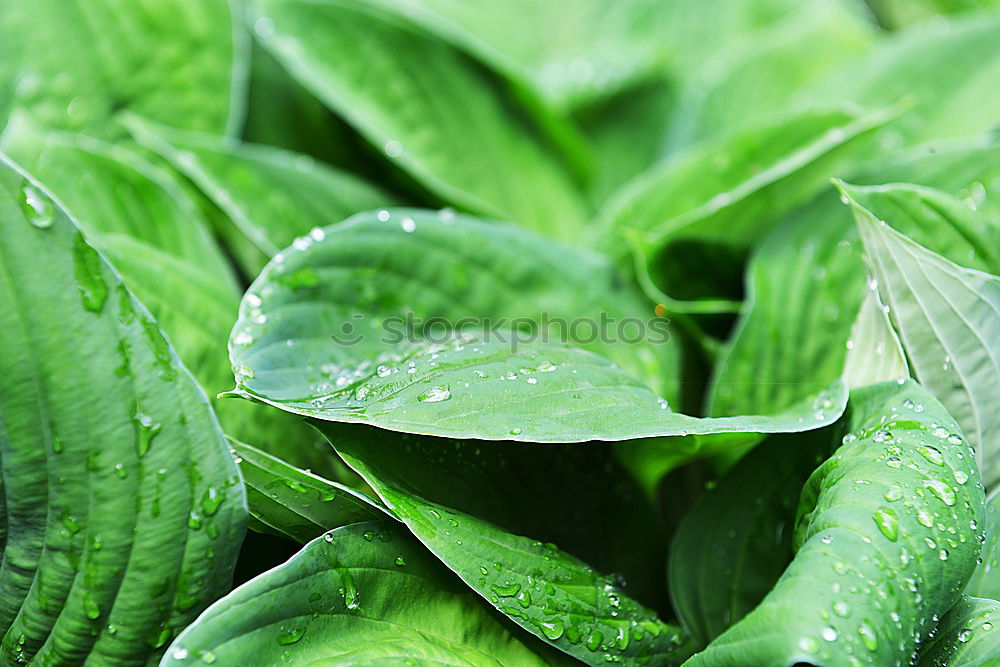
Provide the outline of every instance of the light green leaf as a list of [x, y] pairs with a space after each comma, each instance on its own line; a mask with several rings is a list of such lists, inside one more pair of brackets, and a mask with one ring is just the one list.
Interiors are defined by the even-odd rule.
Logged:
[[238, 230], [259, 250], [262, 260], [244, 269], [256, 275], [269, 258], [292, 243], [297, 236], [307, 235], [311, 229], [344, 219], [352, 214], [398, 203], [394, 196], [347, 173], [314, 161], [311, 157], [261, 145], [254, 145], [223, 137], [183, 131], [151, 123], [135, 116], [129, 116], [124, 121], [136, 140], [168, 161], [176, 169], [192, 180], [232, 221]]
[[1000, 490], [995, 490], [987, 497], [985, 531], [986, 540], [984, 544], [980, 563], [966, 588], [965, 593], [972, 596], [1000, 600]]
[[324, 479], [307, 471], [301, 470], [267, 453], [237, 441], [231, 441], [235, 456], [245, 481], [250, 513], [267, 531], [304, 544], [329, 530], [354, 523], [385, 518], [390, 513], [381, 504], [342, 484]]
[[792, 557], [792, 536], [797, 502], [803, 483], [830, 451], [828, 430], [819, 430], [806, 435], [778, 436], [766, 440], [740, 461], [710, 490], [704, 494], [684, 517], [674, 538], [668, 570], [672, 601], [685, 627], [702, 647], [755, 607], [772, 587]]
[[129, 109], [178, 126], [218, 133], [237, 130], [242, 121], [243, 110], [245, 39], [232, 20], [230, 2], [194, 0], [42, 0], [31, 3], [9, 3], [0, 14], [0, 33], [5, 36], [0, 67], [0, 87], [14, 86], [14, 106], [26, 108], [44, 125], [73, 130], [84, 130], [107, 138], [123, 134], [111, 119], [120, 110]]
[[511, 218], [528, 227], [565, 239], [576, 239], [585, 211], [561, 158], [546, 148], [542, 131], [528, 109], [521, 108], [454, 47], [405, 20], [372, 6], [338, 0], [256, 0], [256, 30], [262, 44], [310, 91], [353, 126], [396, 165], [437, 196], [457, 206], [493, 216]]
[[922, 647], [917, 667], [989, 667], [995, 664], [1000, 651], [1000, 601], [963, 596], [960, 600], [940, 621], [937, 634]]
[[975, 447], [984, 482], [990, 489], [1000, 478], [1000, 419], [995, 408], [1000, 402], [1000, 347], [995, 334], [1000, 330], [1000, 278], [975, 270], [964, 268], [930, 251], [889, 227], [855, 200], [850, 199], [871, 270], [877, 281], [880, 299], [890, 307], [890, 316], [899, 333], [914, 373], [953, 413]]
[[[797, 400], [810, 387], [821, 386], [842, 374], [851, 330], [865, 293], [865, 272], [858, 233], [851, 216], [832, 191], [787, 216], [756, 248], [748, 266], [746, 281], [747, 298], [734, 331], [718, 358], [709, 392], [707, 413], [714, 415], [777, 410]], [[983, 205], [989, 203], [972, 196], [1000, 184], [1000, 149], [994, 144], [978, 142], [953, 146], [928, 146], [898, 154], [865, 168], [859, 179], [865, 183], [902, 180], [941, 188]], [[945, 217], [893, 217], [908, 234], [937, 251], [966, 258], [973, 249], [988, 247], [991, 241], [966, 222]], [[903, 211], [955, 211], [956, 202], [947, 203], [945, 194], [905, 184], [864, 190], [867, 201], [888, 216]]]
[[[619, 567], [649, 554], [649, 544], [661, 528], [642, 509], [642, 500], [610, 463], [609, 450], [599, 445], [548, 446], [463, 442], [432, 438], [386, 438], [373, 429], [318, 424], [344, 460], [362, 476], [423, 544], [496, 608], [530, 632], [588, 664], [619, 662], [623, 664], [677, 664], [690, 653], [677, 629], [660, 622], [654, 613], [637, 602], [630, 586], [624, 590], [615, 577], [600, 573], [601, 563]], [[642, 585], [631, 577], [632, 569], [625, 573], [625, 582]]]
[[868, 51], [876, 39], [875, 25], [853, 3], [831, 2], [810, 2], [801, 4], [788, 13], [788, 17], [726, 44], [710, 58], [704, 59], [693, 72], [686, 74], [686, 88], [676, 114], [670, 143], [681, 147], [710, 137], [733, 132], [737, 127], [751, 125], [765, 118], [810, 103], [798, 94], [802, 89]]
[[370, 424], [393, 430], [450, 437], [557, 442], [574, 442], [695, 433], [802, 431], [828, 424], [840, 416], [847, 394], [838, 382], [780, 414], [701, 419], [670, 411], [668, 403], [676, 394], [676, 350], [665, 321], [643, 316], [643, 301], [601, 257], [563, 247], [507, 225], [404, 209], [357, 216], [339, 225], [321, 229], [275, 257], [246, 294], [231, 340], [230, 358], [237, 376], [236, 393], [300, 414], [326, 420]]
[[935, 628], [934, 618], [948, 612], [977, 564], [984, 517], [984, 497], [972, 451], [960, 434], [959, 426], [929, 392], [913, 382], [873, 385], [853, 392], [844, 427], [844, 445], [813, 473], [802, 492], [793, 542], [795, 558], [761, 604], [685, 664], [691, 667], [710, 666], [829, 664], [890, 664], [908, 661], [912, 652]]
[[881, 25], [889, 29], [899, 29], [931, 19], [940, 14], [956, 14], [998, 6], [996, 0], [873, 0], [870, 4]]
[[4, 159], [0, 175], [0, 213], [5, 237], [0, 253], [0, 326], [5, 334], [0, 356], [0, 455], [2, 459], [4, 556], [0, 574], [0, 652], [3, 662], [143, 664], [206, 605], [228, 589], [246, 520], [246, 502], [240, 478], [208, 402], [155, 323], [49, 195]]
[[640, 272], [648, 265], [656, 283], [666, 285], [661, 289], [673, 297], [671, 282], [682, 282], [687, 276], [655, 273], [662, 266], [668, 270], [674, 260], [666, 251], [683, 241], [722, 246], [740, 254], [763, 235], [780, 215], [809, 200], [847, 160], [856, 157], [872, 130], [886, 123], [894, 114], [885, 112], [864, 115], [857, 112], [834, 108], [791, 113], [675, 155], [631, 181], [611, 197], [598, 216], [600, 235], [597, 246], [614, 256], [623, 256], [632, 241], [634, 251], [641, 253]]
[[996, 36], [1000, 26], [1000, 10], [952, 20], [936, 20], [892, 36], [871, 53], [856, 59], [802, 92], [803, 98], [819, 102], [850, 101], [861, 105], [879, 108], [907, 100], [913, 107], [892, 125], [885, 139], [895, 141], [899, 145], [935, 139], [972, 137], [994, 130], [1000, 121], [1000, 95], [992, 83], [1000, 77], [1000, 53], [996, 48]]
[[172, 645], [161, 663], [163, 667], [216, 663], [221, 665], [280, 664], [293, 656], [296, 664], [369, 665], [409, 662], [414, 665], [527, 666], [551, 664], [505, 624], [501, 623], [454, 577], [402, 530], [389, 522], [365, 522], [342, 527], [312, 541], [286, 563], [251, 580], [211, 606]]
[[844, 377], [850, 388], [854, 389], [877, 383], [908, 378], [910, 374], [903, 349], [887, 315], [884, 304], [879, 303], [876, 291], [869, 290], [863, 301], [851, 331], [845, 363]]

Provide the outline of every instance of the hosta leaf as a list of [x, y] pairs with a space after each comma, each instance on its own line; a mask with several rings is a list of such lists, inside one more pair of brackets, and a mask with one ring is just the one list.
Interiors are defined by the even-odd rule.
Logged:
[[868, 51], [876, 37], [875, 25], [848, 3], [834, 2], [806, 2], [788, 13], [788, 18], [727, 44], [710, 58], [703, 60], [695, 70], [687, 75], [685, 93], [676, 113], [670, 141], [672, 145], [682, 146], [758, 122], [764, 117], [811, 102], [796, 95], [803, 88]]
[[964, 268], [930, 251], [889, 227], [853, 199], [852, 204], [871, 269], [877, 280], [880, 297], [890, 308], [890, 316], [899, 333], [916, 377], [930, 388], [955, 416], [977, 450], [976, 454], [986, 485], [991, 488], [1000, 478], [1000, 419], [995, 408], [1000, 402], [1000, 346], [995, 333], [1000, 330], [1000, 278], [976, 270]]
[[170, 173], [150, 163], [135, 151], [77, 134], [47, 130], [22, 114], [17, 114], [0, 137], [0, 149], [53, 190], [78, 221], [89, 241], [99, 246], [102, 234], [124, 234], [149, 244], [156, 250], [187, 262], [232, 295], [237, 292], [236, 281], [222, 252], [213, 238], [207, 222]]
[[307, 156], [265, 146], [242, 143], [223, 137], [181, 131], [130, 116], [126, 122], [137, 141], [158, 153], [189, 178], [217, 205], [227, 214], [237, 228], [260, 252], [262, 261], [244, 268], [255, 275], [269, 258], [292, 243], [297, 236], [308, 234], [312, 228], [343, 219], [355, 213], [398, 203], [395, 197], [347, 173], [326, 166]]
[[558, 237], [575, 239], [585, 212], [560, 157], [547, 149], [538, 125], [522, 110], [455, 48], [405, 20], [373, 6], [339, 0], [255, 0], [256, 26], [261, 43], [309, 90], [352, 125], [399, 167], [438, 197], [463, 208], [507, 218]]
[[[623, 186], [607, 203], [597, 218], [602, 231], [598, 247], [617, 256], [626, 252], [630, 238], [651, 264], [670, 264], [661, 254], [669, 246], [684, 241], [719, 245], [741, 252], [761, 237], [776, 218], [812, 197], [835, 171], [865, 145], [868, 134], [893, 116], [889, 112], [866, 114], [840, 109], [821, 109], [787, 114], [677, 154]], [[669, 283], [663, 290], [671, 294]]]
[[960, 428], [930, 393], [911, 381], [901, 386], [893, 382], [853, 391], [844, 429], [844, 444], [812, 474], [801, 495], [794, 539], [795, 559], [759, 605], [688, 662], [692, 666], [865, 664], [884, 665], [908, 662], [919, 642], [934, 632], [935, 620], [953, 606], [977, 563], [984, 514], [984, 497], [972, 451], [960, 434]]
[[350, 665], [400, 664], [494, 666], [551, 664], [506, 625], [489, 613], [482, 603], [402, 529], [389, 522], [368, 522], [344, 526], [312, 541], [286, 563], [251, 580], [211, 606], [174, 642], [161, 664], [165, 666], [213, 663], [224, 665], [251, 664], [279, 664], [293, 658], [297, 664]]
[[[858, 233], [849, 212], [832, 191], [790, 215], [763, 239], [750, 259], [746, 280], [747, 297], [737, 324], [716, 365], [708, 400], [707, 414], [729, 414], [775, 410], [794, 401], [808, 388], [825, 384], [842, 373], [852, 326], [865, 292], [865, 272]], [[977, 144], [948, 147], [925, 147], [868, 167], [858, 179], [865, 183], [900, 180], [941, 188], [967, 198], [1000, 184], [1000, 147]], [[937, 251], [966, 258], [973, 249], [989, 247], [990, 239], [974, 233], [976, 227], [936, 215], [929, 218], [905, 216], [892, 218], [908, 234]], [[866, 201], [888, 215], [902, 211], [948, 211], [961, 204], [946, 201], [945, 194], [924, 188], [902, 185], [865, 190]]]
[[918, 667], [988, 667], [996, 663], [1000, 650], [1000, 601], [964, 596], [939, 622], [937, 635], [921, 648]]
[[[409, 210], [362, 214], [339, 225], [317, 230], [274, 258], [245, 296], [231, 340], [230, 357], [237, 376], [236, 393], [300, 414], [335, 421], [366, 423], [394, 430], [442, 436], [556, 442], [629, 439], [648, 436], [739, 431], [767, 432], [808, 430], [831, 422], [841, 413], [846, 395], [838, 383], [780, 414], [704, 420], [669, 411], [668, 401], [676, 397], [676, 349], [663, 320], [643, 317], [643, 301], [601, 257], [563, 247], [507, 225]], [[474, 333], [472, 338], [449, 336], [442, 328]], [[556, 344], [562, 334], [580, 347]]]
[[[418, 539], [480, 595], [525, 629], [589, 665], [612, 661], [624, 664], [678, 664], [689, 652], [678, 630], [659, 621], [655, 614], [638, 603], [611, 577], [594, 571], [595, 562], [578, 560], [585, 550], [618, 567], [642, 555], [658, 526], [650, 520], [642, 521], [641, 500], [636, 490], [629, 490], [602, 445], [550, 446], [464, 442], [430, 438], [387, 439], [375, 430], [320, 424], [339, 454], [364, 478]], [[552, 476], [557, 469], [565, 489]]]
[[[171, 174], [147, 161], [138, 152], [87, 137], [63, 132], [46, 132], [20, 115], [5, 130], [0, 146], [51, 189], [74, 217], [90, 243], [106, 255], [131, 291], [149, 308], [187, 366], [213, 399], [218, 393], [231, 387], [231, 370], [226, 360], [226, 342], [239, 301], [236, 277], [200, 211]], [[331, 458], [309, 448], [289, 446], [313, 439], [311, 432], [296, 419], [250, 408], [235, 401], [214, 402], [224, 427], [232, 436], [250, 439], [262, 446], [285, 453], [294, 450], [300, 455], [294, 462], [326, 471], [322, 464]]]
[[142, 664], [229, 585], [246, 518], [245, 498], [240, 478], [207, 400], [146, 311], [134, 299], [57, 204], [38, 185], [5, 162], [0, 171], [0, 212], [5, 238], [0, 253], [0, 296], [7, 305], [0, 313], [5, 342], [0, 351], [0, 432], [4, 503], [4, 557], [0, 572], [0, 651], [4, 662]]
[[844, 378], [852, 389], [888, 381], [908, 378], [910, 375], [904, 352], [898, 337], [893, 329], [883, 304], [878, 301], [877, 293], [870, 290], [864, 299], [851, 331], [845, 363]]
[[120, 110], [128, 109], [180, 126], [218, 133], [237, 129], [242, 120], [244, 39], [235, 31], [229, 3], [220, 1], [184, 0], [97, 0], [81, 1], [45, 0], [31, 4], [12, 3], [0, 14], [0, 33], [5, 35], [0, 76], [0, 89], [10, 84], [15, 90], [15, 106], [25, 107], [43, 124], [115, 137], [123, 133], [110, 119]]
[[891, 133], [898, 141], [909, 143], [934, 139], [975, 136], [993, 130], [1000, 121], [1000, 95], [992, 84], [1000, 75], [1000, 55], [995, 47], [996, 35], [1000, 27], [1000, 10], [954, 20], [936, 20], [893, 36], [871, 53], [857, 59], [802, 92], [804, 99], [854, 102], [866, 106], [883, 107], [905, 99], [914, 107], [892, 125]]
[[379, 503], [342, 484], [324, 479], [307, 471], [301, 470], [267, 453], [235, 440], [232, 445], [245, 481], [250, 515], [269, 531], [304, 544], [331, 529], [354, 523], [385, 518], [388, 513]]
[[740, 619], [756, 605], [772, 587], [793, 556], [791, 539], [799, 493], [803, 483], [830, 450], [828, 430], [819, 430], [806, 435], [776, 436], [763, 442], [731, 469], [715, 487], [705, 493], [685, 516], [674, 539], [669, 566], [670, 589], [675, 608], [685, 627], [702, 646]]
[[972, 596], [1000, 600], [1000, 490], [994, 490], [987, 499], [985, 530], [986, 539], [981, 557], [981, 562], [970, 580], [965, 592]]

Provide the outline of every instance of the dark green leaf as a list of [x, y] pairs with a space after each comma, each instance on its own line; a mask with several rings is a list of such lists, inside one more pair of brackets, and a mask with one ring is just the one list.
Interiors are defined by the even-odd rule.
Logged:
[[202, 665], [280, 664], [291, 660], [298, 664], [348, 665], [406, 664], [487, 666], [551, 664], [491, 613], [402, 529], [389, 522], [368, 522], [342, 527], [312, 541], [286, 563], [257, 577], [214, 604], [172, 644], [162, 665]]
[[792, 535], [797, 504], [801, 487], [810, 474], [830, 451], [828, 430], [819, 430], [806, 435], [775, 436], [762, 443], [730, 470], [716, 486], [704, 494], [684, 517], [673, 542], [669, 569], [670, 589], [675, 608], [688, 631], [703, 646], [754, 608], [774, 585], [792, 557]]
[[762, 603], [688, 662], [691, 667], [806, 664], [885, 665], [907, 662], [915, 648], [934, 631], [936, 619], [951, 608], [974, 569], [981, 545], [984, 499], [972, 450], [961, 436], [959, 426], [929, 392], [911, 381], [905, 384], [887, 383], [853, 391], [845, 423], [843, 445], [813, 473], [802, 492], [793, 542], [795, 558]]
[[655, 614], [635, 601], [630, 588], [623, 590], [616, 578], [593, 570], [601, 562], [621, 567], [650, 555], [658, 525], [642, 509], [642, 497], [615, 472], [605, 445], [538, 446], [529, 444], [464, 442], [403, 436], [391, 441], [372, 429], [319, 424], [344, 460], [359, 473], [420, 540], [473, 589], [524, 628], [590, 665], [609, 661], [640, 665], [650, 660], [677, 665], [689, 652], [678, 630], [659, 621]]
[[5, 663], [66, 664], [143, 664], [212, 600], [227, 590], [246, 519], [246, 502], [240, 478], [208, 401], [151, 318], [48, 194], [4, 160], [0, 176], [0, 213], [5, 238], [0, 251], [0, 327], [5, 333], [0, 353], [0, 455], [3, 467], [4, 555], [0, 575], [0, 652]]
[[307, 471], [300, 470], [277, 458], [243, 443], [233, 441], [232, 446], [246, 485], [249, 509], [258, 526], [278, 535], [303, 543], [310, 541], [326, 531], [353, 523], [384, 518], [389, 513], [381, 504], [342, 484], [324, 479]]

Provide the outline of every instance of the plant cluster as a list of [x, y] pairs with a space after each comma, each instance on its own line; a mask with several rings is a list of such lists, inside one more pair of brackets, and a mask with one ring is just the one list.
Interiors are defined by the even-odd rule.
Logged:
[[987, 0], [185, 0], [37, 0], [0, 6], [0, 665], [589, 665], [981, 667], [1000, 664], [1000, 138], [1000, 5]]

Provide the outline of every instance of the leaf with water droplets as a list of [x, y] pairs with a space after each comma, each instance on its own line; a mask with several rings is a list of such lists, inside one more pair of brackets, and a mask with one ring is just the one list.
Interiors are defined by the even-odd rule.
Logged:
[[[850, 664], [851, 657], [872, 665], [903, 663], [935, 629], [937, 619], [952, 607], [975, 567], [981, 544], [985, 502], [974, 462], [966, 445], [949, 443], [946, 433], [959, 433], [958, 425], [928, 391], [912, 381], [874, 385], [853, 391], [844, 422], [831, 433], [836, 443], [844, 431], [851, 436], [809, 477], [800, 497], [793, 542], [795, 558], [759, 605], [688, 662], [691, 667], [760, 664]], [[931, 446], [941, 452], [941, 463], [930, 461], [917, 450]], [[955, 497], [950, 505], [929, 490], [939, 484]], [[956, 486], [952, 472], [959, 469], [969, 475], [969, 483]], [[887, 504], [885, 493], [898, 486], [903, 495]], [[899, 460], [899, 467], [887, 467], [884, 462], [891, 457]], [[924, 511], [933, 521], [919, 519]]]
[[[496, 444], [425, 437], [386, 437], [376, 429], [315, 421], [340, 454], [363, 477], [420, 541], [472, 588], [513, 621], [571, 655], [591, 664], [605, 658], [624, 664], [643, 664], [650, 659], [670, 664], [678, 663], [690, 653], [688, 644], [677, 628], [664, 623], [644, 604], [660, 602], [648, 597], [661, 586], [663, 554], [655, 539], [663, 530], [642, 496], [616, 466], [609, 446]], [[599, 636], [593, 648], [587, 646], [591, 638]], [[612, 571], [624, 577], [624, 586]]]
[[963, 596], [940, 620], [935, 635], [921, 647], [919, 658], [915, 663], [917, 667], [988, 667], [995, 664], [1000, 652], [1000, 602], [990, 599]]
[[296, 664], [385, 664], [405, 662], [472, 665], [479, 667], [559, 664], [559, 657], [541, 643], [490, 613], [487, 607], [400, 526], [390, 521], [356, 523], [332, 531], [309, 542], [287, 562], [252, 579], [213, 604], [171, 644], [161, 664], [165, 666], [198, 665], [208, 653], [221, 665], [268, 665], [285, 663], [291, 647]]
[[[0, 406], [4, 550], [0, 579], [0, 661], [5, 663], [66, 664], [143, 664], [155, 659], [167, 641], [229, 587], [246, 519], [244, 489], [219, 426], [202, 392], [149, 315], [47, 191], [4, 160], [0, 161], [0, 222], [5, 232], [0, 254], [0, 326], [5, 336], [0, 352]], [[41, 229], [28, 223], [22, 201], [26, 181], [40, 204], [52, 211], [52, 224]], [[196, 530], [186, 524], [192, 510], [200, 510], [207, 496], [209, 515]]]
[[[966, 595], [994, 599], [1000, 599], [1000, 488], [992, 492], [987, 500], [985, 525], [981, 526], [985, 536], [980, 562], [965, 591]], [[981, 528], [976, 523], [975, 528]]]
[[[555, 442], [614, 440], [695, 433], [804, 431], [829, 424], [843, 412], [847, 391], [837, 382], [776, 413], [703, 420], [669, 410], [678, 393], [677, 343], [667, 321], [648, 313], [642, 298], [603, 258], [551, 242], [509, 225], [415, 210], [385, 210], [360, 215], [323, 230], [323, 236], [277, 255], [246, 293], [234, 331], [229, 355], [237, 374], [237, 394], [301, 415], [332, 421], [369, 424], [392, 430], [449, 437]], [[306, 288], [288, 284], [284, 277], [309, 269], [322, 278]], [[410, 234], [392, 222], [402, 218], [414, 219], [416, 227]], [[600, 321], [610, 322], [604, 336], [594, 335]]]
[[240, 442], [230, 441], [245, 481], [250, 515], [258, 521], [257, 527], [302, 543], [307, 542], [327, 531], [352, 523], [378, 519], [390, 514], [382, 504], [347, 486], [299, 469], [267, 453]]

